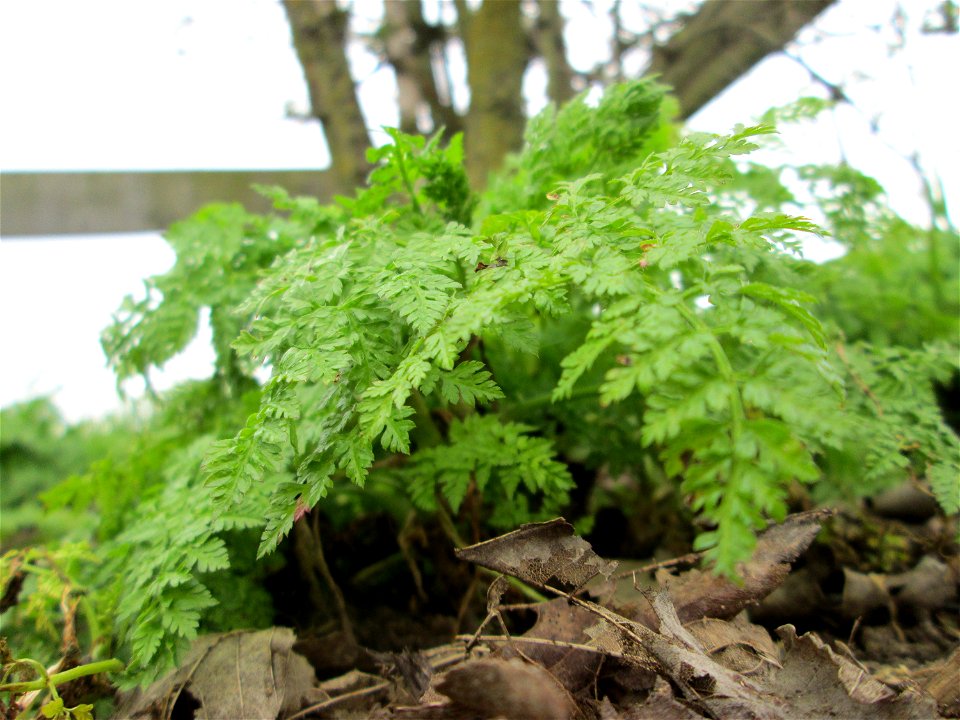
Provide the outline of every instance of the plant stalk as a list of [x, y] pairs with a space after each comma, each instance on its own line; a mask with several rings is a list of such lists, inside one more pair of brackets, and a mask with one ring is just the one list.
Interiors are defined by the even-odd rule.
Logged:
[[121, 672], [125, 666], [119, 659], [112, 658], [107, 660], [90, 663], [72, 668], [49, 676], [46, 680], [42, 678], [37, 680], [15, 683], [7, 683], [0, 686], [0, 692], [20, 693], [41, 690], [49, 685], [56, 686], [78, 678], [108, 672]]

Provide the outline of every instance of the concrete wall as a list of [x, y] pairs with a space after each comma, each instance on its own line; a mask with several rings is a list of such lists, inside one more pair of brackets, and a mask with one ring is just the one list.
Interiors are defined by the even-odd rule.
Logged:
[[281, 185], [294, 195], [310, 195], [327, 201], [331, 194], [332, 183], [326, 171], [172, 171], [168, 172], [63, 172], [38, 173], [14, 172], [0, 174], [0, 235], [11, 236], [148, 231], [162, 229], [187, 216], [203, 205], [218, 201], [237, 201], [254, 211], [266, 211], [270, 204], [251, 189], [252, 184]]

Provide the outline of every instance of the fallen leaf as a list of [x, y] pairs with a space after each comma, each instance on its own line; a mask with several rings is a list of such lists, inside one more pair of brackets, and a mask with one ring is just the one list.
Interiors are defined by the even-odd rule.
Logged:
[[459, 549], [455, 552], [463, 560], [515, 577], [538, 587], [553, 584], [569, 590], [578, 588], [599, 573], [608, 578], [616, 567], [616, 563], [603, 560], [595, 553], [587, 542], [574, 534], [574, 527], [560, 517], [548, 522], [525, 524], [517, 530], [481, 543]]
[[645, 701], [618, 710], [605, 698], [600, 708], [601, 720], [702, 720], [704, 716], [685, 705], [674, 697], [672, 689], [668, 683], [658, 676], [654, 686]]
[[659, 675], [669, 679], [680, 691], [689, 705], [700, 709], [709, 716], [722, 719], [781, 720], [787, 717], [783, 706], [778, 699], [764, 692], [762, 688], [741, 674], [727, 668], [708, 656], [692, 633], [683, 627], [666, 593], [661, 591], [652, 595], [651, 604], [658, 616], [660, 631], [655, 631], [643, 624], [627, 620], [601, 606], [585, 601], [577, 601], [592, 610], [604, 620], [589, 631], [599, 647], [617, 647], [622, 655], [633, 656], [643, 665], [653, 665]]
[[790, 621], [794, 621], [816, 615], [828, 602], [822, 587], [823, 579], [822, 574], [808, 566], [793, 570], [784, 581], [784, 582], [758, 604], [748, 609], [751, 619], [771, 627], [775, 627]]
[[959, 576], [956, 569], [926, 554], [913, 569], [905, 573], [887, 576], [885, 585], [894, 597], [898, 607], [907, 607], [930, 610], [948, 607], [957, 600]]
[[846, 567], [842, 570], [843, 582], [842, 594], [840, 602], [835, 604], [838, 613], [847, 618], [854, 619], [865, 615], [874, 609], [892, 607], [892, 597], [887, 589], [884, 575], [875, 573], [865, 574]]
[[429, 686], [434, 671], [424, 653], [405, 650], [399, 653], [373, 653], [381, 666], [382, 674], [386, 677], [397, 679], [401, 683], [401, 687], [409, 694], [414, 701], [418, 701], [422, 698]]
[[783, 669], [769, 678], [765, 687], [790, 703], [793, 714], [797, 717], [840, 717], [851, 720], [927, 720], [938, 717], [936, 702], [932, 698], [918, 689], [907, 689], [899, 692], [873, 678], [867, 670], [853, 659], [837, 653], [811, 632], [798, 637], [793, 625], [784, 625], [776, 630], [784, 645]]
[[[788, 516], [783, 523], [773, 525], [761, 534], [750, 559], [736, 568], [743, 582], [738, 583], [706, 571], [692, 569], [675, 576], [662, 572], [657, 578], [668, 590], [680, 621], [687, 622], [704, 617], [727, 619], [732, 618], [745, 608], [758, 602], [776, 589], [789, 574], [792, 562], [809, 546], [819, 531], [822, 522], [833, 513], [829, 510], [817, 510]], [[651, 627], [656, 628], [657, 616], [638, 590], [636, 601], [614, 607], [623, 615]]]
[[131, 692], [119, 701], [114, 717], [128, 719], [170, 720], [179, 701], [194, 705], [193, 716], [197, 720], [236, 720], [240, 718], [276, 718], [281, 712], [285, 715], [300, 708], [315, 682], [314, 670], [306, 659], [291, 650], [296, 637], [289, 628], [272, 628], [256, 632], [245, 631], [203, 636], [195, 641], [178, 669], [144, 689]]
[[[524, 655], [540, 664], [545, 668], [573, 694], [593, 683], [603, 659], [603, 654], [573, 648], [538, 644], [520, 644]], [[522, 637], [579, 644], [586, 644], [589, 639], [586, 629], [597, 622], [595, 615], [584, 609], [569, 603], [562, 597], [536, 606], [537, 621]], [[515, 656], [515, 651], [507, 644], [500, 650], [501, 656], [507, 658]]]
[[542, 667], [514, 659], [485, 658], [471, 661], [449, 671], [436, 685], [437, 690], [451, 699], [455, 705], [487, 717], [522, 718], [526, 720], [566, 720], [574, 715], [575, 707], [570, 697], [560, 684]]
[[948, 717], [956, 717], [960, 716], [960, 672], [960, 647], [956, 647], [949, 657], [930, 666], [922, 683], [923, 688], [935, 699], [942, 714]]
[[749, 675], [765, 669], [769, 666], [780, 667], [779, 653], [766, 629], [761, 626], [750, 623], [739, 614], [733, 622], [712, 618], [703, 618], [686, 624], [685, 628], [690, 631], [707, 653], [723, 665], [738, 672]]

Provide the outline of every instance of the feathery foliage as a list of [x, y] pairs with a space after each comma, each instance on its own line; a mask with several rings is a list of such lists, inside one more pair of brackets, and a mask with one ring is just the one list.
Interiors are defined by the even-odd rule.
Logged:
[[[370, 186], [329, 206], [266, 188], [279, 212], [262, 218], [234, 206], [213, 206], [170, 228], [179, 261], [168, 274], [149, 280], [145, 299], [127, 300], [103, 342], [120, 379], [160, 366], [188, 343], [203, 312], [209, 310], [217, 353], [217, 375], [163, 401], [140, 455], [101, 462], [51, 495], [67, 506], [98, 507], [101, 568], [88, 572], [87, 586], [100, 588], [104, 618], [131, 659], [129, 681], [146, 681], [173, 665], [184, 644], [209, 625], [234, 554], [245, 552], [243, 528], [259, 531], [258, 558], [273, 553], [305, 511], [360, 488], [399, 488], [412, 507], [456, 521], [468, 498], [489, 527], [507, 527], [563, 512], [574, 484], [570, 464], [620, 469], [677, 484], [704, 528], [696, 542], [718, 572], [733, 575], [768, 519], [784, 517], [791, 483], [811, 483], [823, 497], [870, 493], [911, 476], [929, 483], [947, 512], [957, 512], [958, 444], [935, 402], [934, 385], [957, 371], [957, 233], [913, 228], [884, 209], [876, 184], [846, 168], [803, 168], [821, 202], [825, 229], [805, 219], [775, 169], [746, 166], [742, 158], [775, 131], [770, 123], [738, 128], [728, 135], [680, 134], [670, 120], [672, 102], [656, 84], [644, 81], [612, 88], [594, 108], [582, 96], [562, 109], [549, 108], [529, 125], [524, 150], [481, 198], [472, 196], [462, 169], [462, 144], [390, 133], [392, 144], [371, 151]], [[807, 234], [831, 235], [849, 251], [821, 267], [802, 259], [798, 251]]]

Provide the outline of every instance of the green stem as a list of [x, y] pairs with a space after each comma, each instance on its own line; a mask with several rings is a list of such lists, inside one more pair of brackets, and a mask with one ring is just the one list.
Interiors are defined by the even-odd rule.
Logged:
[[300, 457], [299, 442], [298, 438], [297, 427], [295, 420], [288, 420], [288, 437], [294, 453], [295, 462], [299, 465]]
[[422, 210], [418, 202], [417, 197], [407, 171], [403, 150], [396, 146], [395, 151], [398, 166], [404, 186], [410, 195], [411, 205], [417, 215], [423, 216]]
[[40, 668], [41, 678], [33, 681], [14, 683], [7, 683], [0, 686], [0, 692], [21, 693], [44, 689], [49, 686], [51, 690], [56, 686], [78, 678], [108, 672], [119, 672], [124, 669], [124, 665], [120, 660], [113, 658], [112, 659], [90, 663], [72, 668], [53, 675], [46, 676], [45, 670], [35, 661], [24, 660], [20, 661]]
[[927, 230], [927, 234], [928, 246], [927, 250], [930, 281], [935, 303], [939, 306], [942, 306], [945, 300], [942, 284], [940, 281], [941, 273], [939, 246], [937, 235], [938, 231], [935, 225]]
[[80, 595], [79, 600], [80, 606], [83, 610], [88, 626], [91, 641], [92, 653], [96, 653], [97, 648], [104, 636], [102, 626], [87, 595]]
[[[505, 409], [505, 414], [510, 415], [513, 410], [525, 410], [553, 404], [552, 391], [543, 393], [525, 399], [510, 403]], [[574, 400], [597, 396], [601, 388], [601, 384], [594, 384], [576, 389], [571, 392], [568, 398], [564, 398], [562, 402], [568, 402]]]
[[[681, 315], [690, 326], [696, 330], [703, 332], [708, 339], [709, 346], [719, 373], [730, 387], [729, 400], [729, 407], [731, 418], [730, 436], [731, 440], [731, 451], [730, 474], [727, 482], [729, 486], [735, 486], [740, 470], [740, 464], [738, 458], [738, 448], [746, 417], [740, 390], [733, 367], [723, 347], [715, 335], [692, 310], [689, 306], [679, 302], [676, 306]], [[722, 503], [733, 497], [733, 493], [724, 493]]]
[[[444, 532], [457, 548], [462, 548], [467, 546], [457, 530], [446, 500], [438, 490], [436, 494], [437, 502], [437, 517]], [[507, 575], [507, 580], [510, 585], [533, 602], [545, 602], [547, 598], [536, 590], [514, 577]], [[487, 576], [497, 578], [500, 573], [478, 566], [478, 571]]]
[[945, 224], [948, 231], [952, 230], [952, 224], [946, 210], [946, 205], [943, 199], [942, 182], [940, 184], [940, 190], [939, 194], [935, 191], [930, 179], [923, 171], [918, 156], [914, 155], [911, 162], [922, 183], [924, 196], [931, 215], [930, 228], [927, 232], [927, 251], [930, 280], [935, 301], [939, 305], [944, 303], [943, 287], [940, 281], [941, 273], [940, 269], [939, 246], [937, 235], [940, 219]]
[[416, 425], [421, 434], [422, 443], [421, 447], [433, 447], [443, 443], [443, 437], [432, 417], [430, 410], [422, 394], [419, 390], [411, 390], [411, 402], [416, 414], [417, 421]]
[[442, 494], [438, 487], [436, 491], [437, 515], [441, 528], [451, 542], [458, 548], [462, 548], [468, 545], [459, 533], [453, 520], [452, 511], [446, 499]]

